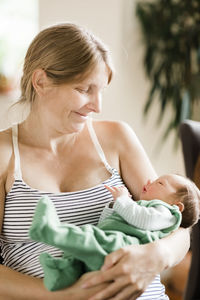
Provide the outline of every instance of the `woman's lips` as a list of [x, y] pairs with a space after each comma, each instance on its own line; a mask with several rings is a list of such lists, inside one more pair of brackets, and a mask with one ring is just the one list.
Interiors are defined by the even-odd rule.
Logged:
[[84, 120], [88, 118], [88, 114], [81, 113], [79, 112], [75, 112], [80, 118], [84, 119]]

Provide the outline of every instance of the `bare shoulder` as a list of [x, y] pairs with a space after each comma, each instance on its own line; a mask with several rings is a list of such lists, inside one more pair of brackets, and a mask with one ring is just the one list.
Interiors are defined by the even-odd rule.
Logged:
[[2, 208], [4, 204], [5, 194], [5, 186], [8, 174], [9, 165], [10, 159], [12, 155], [12, 138], [11, 129], [7, 129], [9, 130], [1, 131], [0, 134], [0, 233], [1, 231], [3, 220], [3, 214], [4, 210]]
[[12, 129], [10, 128], [3, 131], [0, 131], [0, 151], [6, 148], [12, 148], [12, 142], [11, 144], [12, 138]]
[[131, 127], [125, 122], [123, 121], [118, 121], [102, 120], [95, 120], [97, 119], [93, 120], [93, 123], [94, 125], [97, 129], [100, 128], [103, 130], [108, 131], [108, 132], [111, 131], [111, 132], [121, 130], [119, 131], [123, 130], [122, 131], [126, 130]]
[[11, 129], [6, 129], [8, 130], [2, 131], [0, 133], [0, 175], [2, 175], [6, 170], [8, 166], [12, 153], [12, 138]]
[[119, 147], [122, 149], [126, 146], [130, 145], [135, 146], [133, 145], [137, 146], [139, 143], [138, 139], [130, 125], [123, 121], [103, 121], [95, 120], [94, 122], [93, 120], [95, 130], [98, 136], [103, 138], [105, 143], [106, 139], [109, 143], [115, 144], [114, 145]]

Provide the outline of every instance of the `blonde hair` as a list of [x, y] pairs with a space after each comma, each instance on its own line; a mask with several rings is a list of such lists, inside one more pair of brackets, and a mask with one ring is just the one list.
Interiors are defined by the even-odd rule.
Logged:
[[99, 61], [104, 61], [108, 69], [109, 73], [108, 83], [110, 82], [113, 74], [113, 69], [109, 52], [106, 46], [97, 38], [91, 33], [85, 29], [77, 25], [69, 23], [55, 25], [41, 31], [34, 39], [28, 48], [24, 63], [23, 74], [21, 80], [21, 96], [18, 103], [23, 103], [28, 102], [32, 104], [35, 98], [35, 91], [32, 82], [32, 75], [35, 69], [43, 69], [46, 73], [47, 77], [51, 79], [52, 83], [57, 85], [83, 79], [87, 75], [89, 74]]
[[200, 209], [200, 192], [198, 188], [193, 181], [192, 182], [189, 178], [185, 178], [185, 184], [182, 185], [178, 187], [176, 193], [175, 192], [175, 197], [184, 204], [184, 209], [182, 213], [182, 219], [181, 226], [185, 228], [191, 227], [192, 226], [197, 223], [199, 219]]

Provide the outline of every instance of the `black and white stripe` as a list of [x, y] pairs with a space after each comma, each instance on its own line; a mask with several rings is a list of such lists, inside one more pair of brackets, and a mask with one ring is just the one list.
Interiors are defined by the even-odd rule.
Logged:
[[43, 277], [43, 273], [38, 258], [39, 254], [43, 252], [48, 252], [57, 257], [61, 256], [63, 254], [59, 249], [39, 243], [34, 242], [29, 238], [28, 233], [32, 220], [35, 208], [39, 199], [44, 195], [48, 195], [54, 204], [61, 222], [66, 222], [78, 225], [78, 226], [90, 223], [90, 224], [97, 225], [101, 213], [106, 203], [112, 200], [109, 192], [105, 189], [104, 184], [111, 185], [121, 185], [123, 184], [122, 180], [117, 171], [113, 169], [113, 173], [110, 178], [106, 180], [102, 183], [94, 187], [84, 190], [76, 192], [52, 193], [41, 192], [28, 186], [22, 179], [16, 179], [11, 190], [6, 197], [4, 218], [2, 234], [0, 236], [0, 244], [2, 251], [3, 263], [15, 270], [37, 277]]

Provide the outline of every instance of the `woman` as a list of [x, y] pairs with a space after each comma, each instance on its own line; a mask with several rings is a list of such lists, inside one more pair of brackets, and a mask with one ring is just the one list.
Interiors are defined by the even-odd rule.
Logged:
[[42, 281], [43, 274], [38, 259], [39, 254], [46, 251], [58, 258], [61, 254], [59, 250], [49, 246], [31, 241], [27, 235], [38, 199], [43, 195], [48, 195], [54, 203], [61, 221], [66, 221], [79, 225], [88, 223], [96, 224], [103, 207], [112, 199], [104, 184], [125, 184], [133, 196], [137, 198], [142, 187], [149, 178], [155, 179], [156, 175], [143, 149], [131, 129], [125, 123], [102, 121], [90, 121], [89, 114], [101, 112], [101, 93], [110, 82], [113, 73], [108, 51], [101, 41], [82, 28], [73, 24], [62, 24], [42, 30], [35, 38], [27, 51], [21, 83], [21, 103], [29, 103], [31, 107], [30, 113], [26, 120], [0, 134], [0, 196], [1, 228], [0, 245], [2, 249], [3, 264], [0, 268], [0, 299], [58, 299], [135, 299], [147, 288], [143, 299], [167, 299], [158, 278], [154, 279], [163, 269], [177, 263], [185, 254], [189, 245], [189, 233], [181, 229], [167, 238], [154, 243], [141, 246], [130, 246], [112, 253], [106, 259], [102, 270], [85, 274], [70, 288], [52, 293], [45, 290]]

